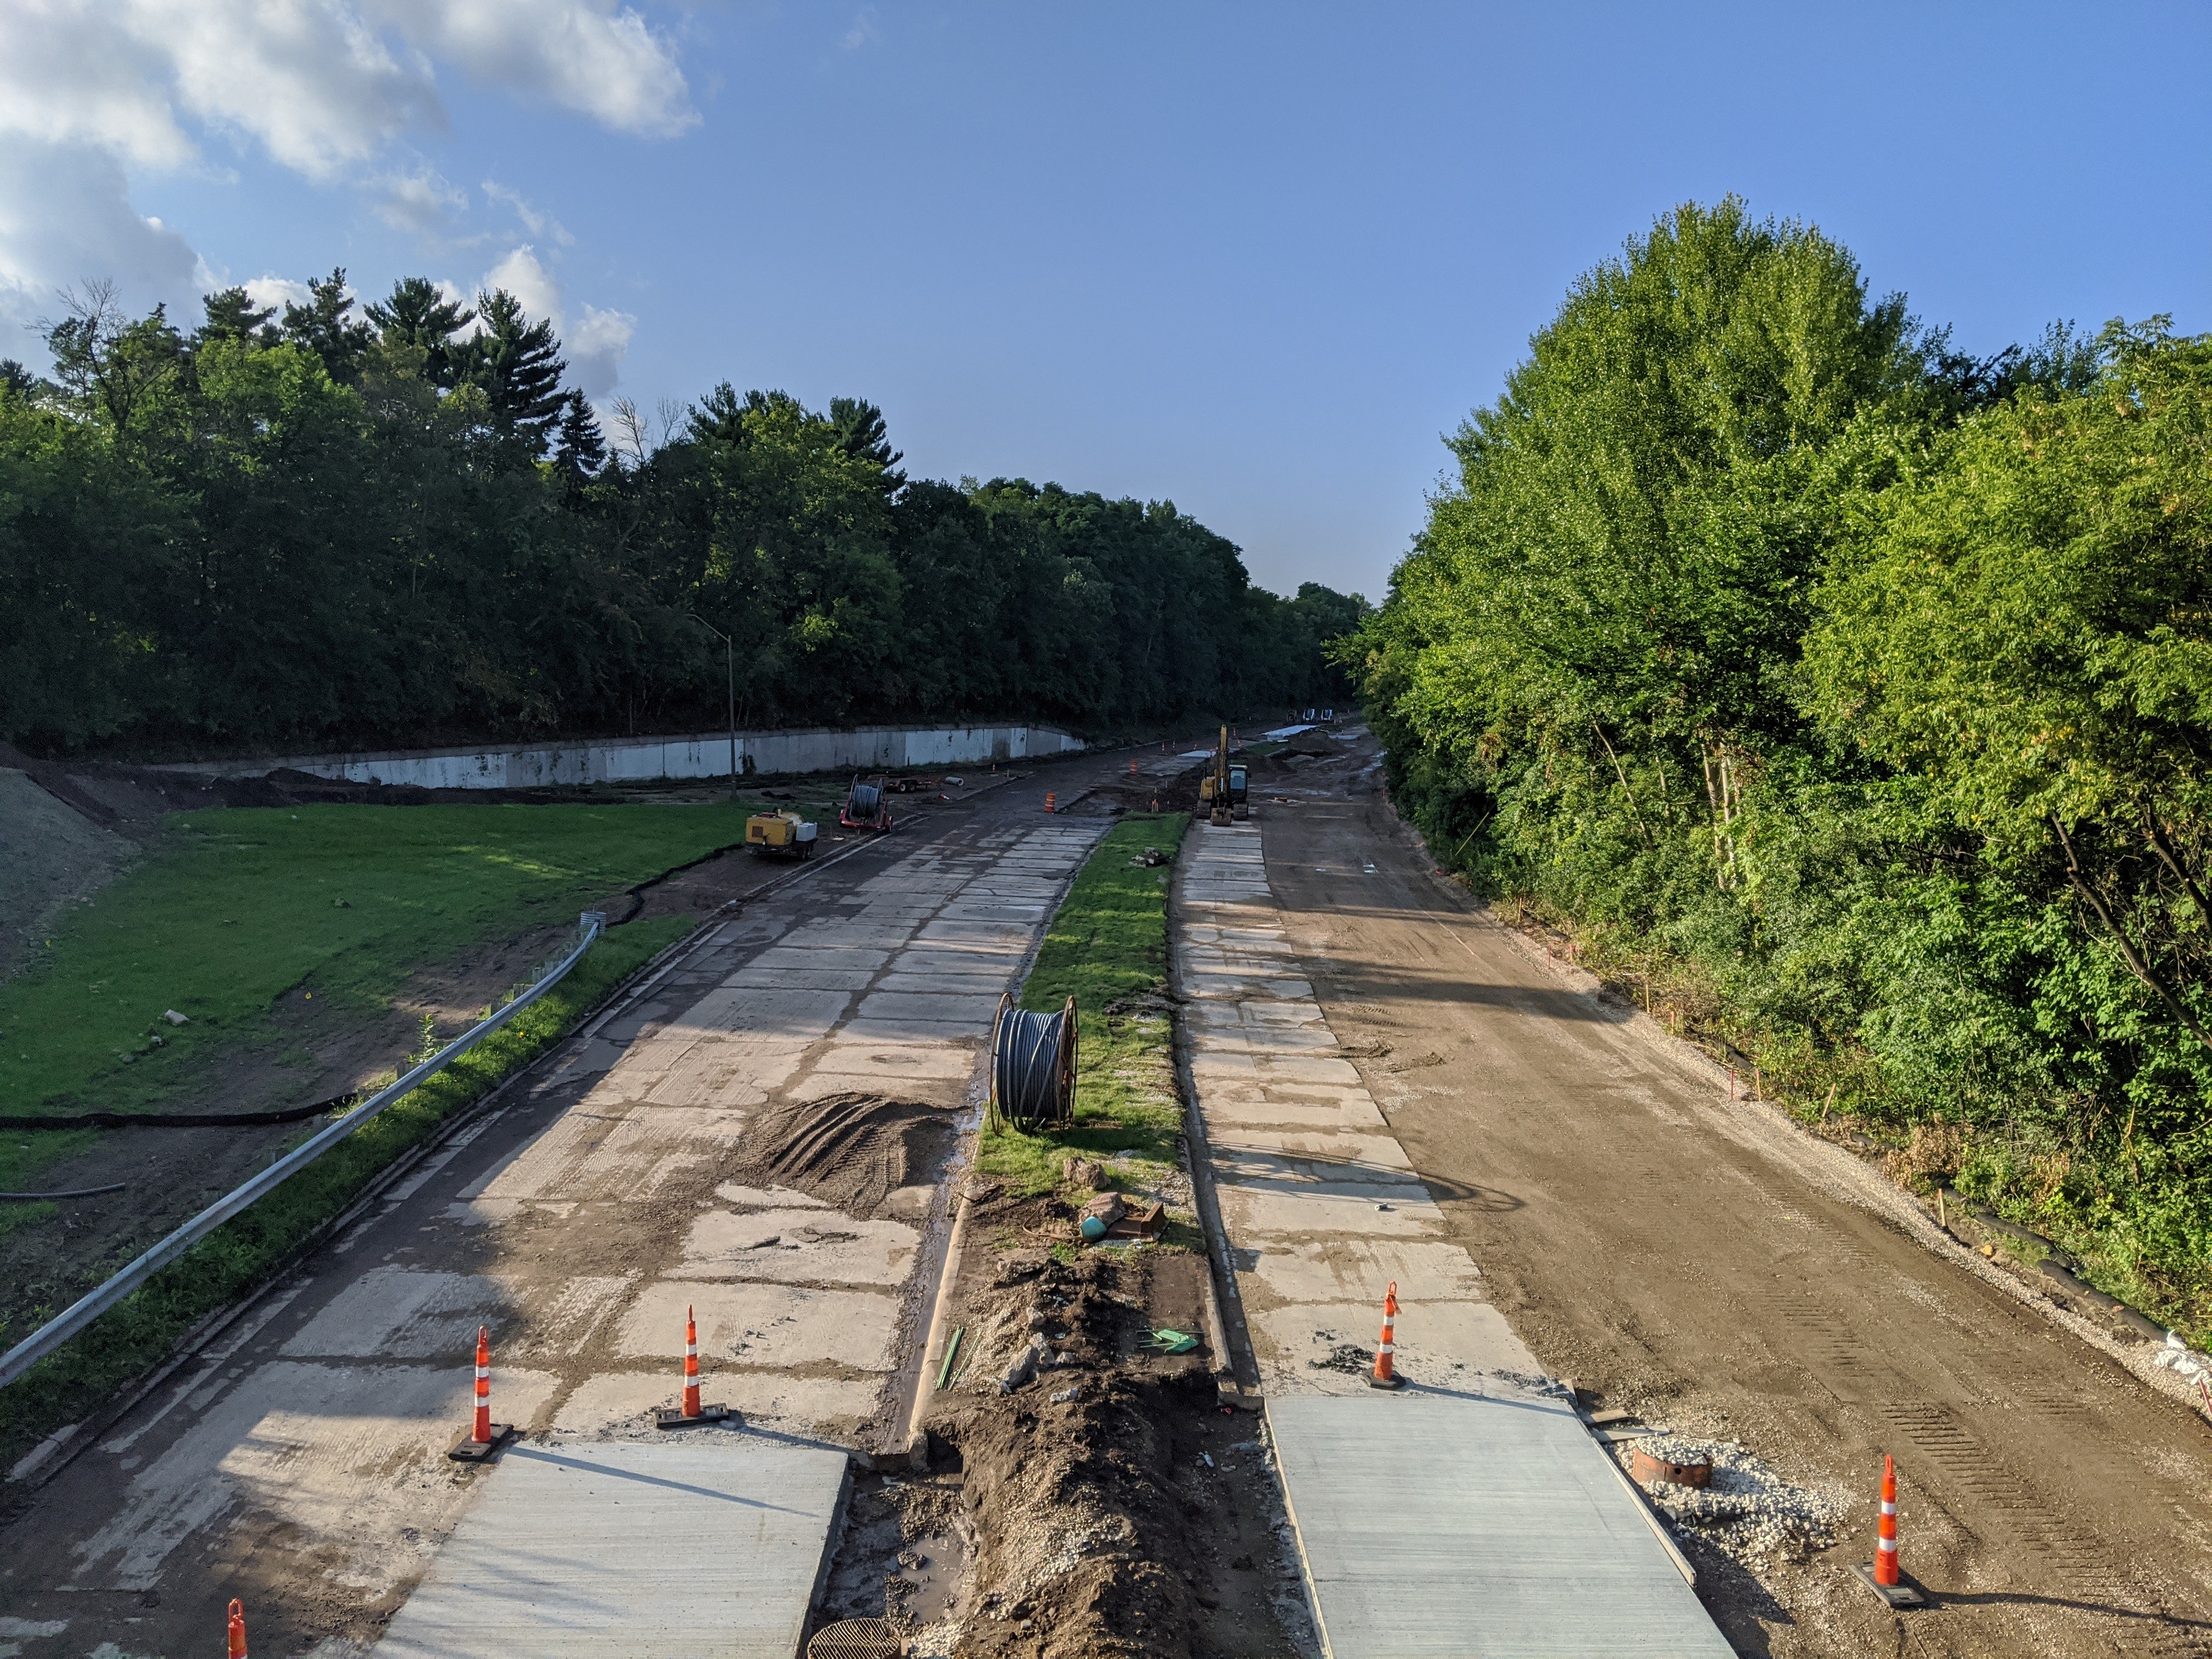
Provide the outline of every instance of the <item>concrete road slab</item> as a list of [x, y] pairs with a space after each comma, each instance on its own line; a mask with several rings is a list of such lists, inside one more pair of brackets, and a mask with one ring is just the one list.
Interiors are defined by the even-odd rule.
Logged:
[[[1208, 1125], [1218, 1125], [1223, 1132], [1267, 1127], [1322, 1131], [1355, 1131], [1388, 1127], [1378, 1108], [1367, 1097], [1322, 1104], [1300, 1101], [1279, 1101], [1267, 1097], [1287, 1092], [1281, 1091], [1243, 1091], [1224, 1089], [1208, 1104]], [[1247, 1093], [1261, 1096], [1255, 1100], [1239, 1097]]]
[[1413, 1166], [1395, 1138], [1387, 1133], [1327, 1133], [1299, 1130], [1279, 1126], [1263, 1130], [1226, 1125], [1219, 1133], [1210, 1136], [1216, 1148], [1227, 1158], [1272, 1159], [1317, 1180], [1343, 1182], [1376, 1181], [1399, 1183], [1413, 1179]]
[[1375, 1188], [1357, 1192], [1299, 1184], [1263, 1186], [1223, 1181], [1219, 1187], [1220, 1205], [1233, 1239], [1263, 1239], [1269, 1236], [1290, 1238], [1334, 1234], [1353, 1238], [1398, 1238], [1443, 1237], [1444, 1218], [1422, 1189], [1386, 1189], [1397, 1194], [1396, 1201], [1375, 1198]]
[[[334, 1559], [330, 1577], [350, 1589], [377, 1595], [422, 1568], [422, 1556], [412, 1545], [443, 1531], [466, 1501], [468, 1485], [455, 1483], [444, 1449], [470, 1419], [473, 1352], [465, 1363], [440, 1367], [352, 1366], [277, 1361], [255, 1369], [149, 1465], [131, 1474], [121, 1508], [104, 1526], [74, 1548], [81, 1561], [72, 1577], [79, 1589], [143, 1591], [159, 1584], [169, 1553], [192, 1534], [226, 1516], [260, 1527], [295, 1527], [320, 1540]], [[495, 1366], [490, 1383], [501, 1419], [528, 1424], [555, 1390], [553, 1376]]]
[[1410, 1309], [1443, 1301], [1480, 1299], [1483, 1294], [1480, 1269], [1457, 1243], [1405, 1239], [1333, 1238], [1247, 1241], [1257, 1257], [1249, 1271], [1256, 1288], [1285, 1302], [1352, 1304], [1379, 1310], [1382, 1293], [1392, 1282], [1397, 1283], [1401, 1306]]
[[687, 1307], [696, 1310], [702, 1376], [720, 1380], [722, 1364], [791, 1366], [829, 1363], [862, 1371], [887, 1371], [893, 1368], [897, 1300], [887, 1292], [764, 1283], [689, 1283], [665, 1280], [647, 1287], [627, 1310], [616, 1332], [615, 1350], [627, 1359], [668, 1356], [668, 1378], [680, 1378]]
[[691, 1108], [659, 1108], [599, 1101], [596, 1096], [559, 1119], [464, 1198], [598, 1200], [631, 1199], [648, 1194], [678, 1170], [724, 1158], [740, 1141], [746, 1117], [742, 1112]]
[[[1373, 1352], [1380, 1335], [1381, 1286], [1372, 1297], [1263, 1305], [1261, 1280], [1244, 1299], [1255, 1340], [1264, 1339], [1263, 1386], [1270, 1395], [1322, 1392], [1354, 1393], [1365, 1389], [1370, 1361], [1346, 1370], [1332, 1362], [1336, 1351], [1347, 1344]], [[1542, 1369], [1494, 1306], [1476, 1299], [1423, 1301], [1418, 1318], [1411, 1316], [1401, 1282], [1401, 1316], [1396, 1328], [1395, 1359], [1403, 1374], [1420, 1387], [1445, 1391], [1468, 1390], [1487, 1374], [1537, 1379]]]
[[[885, 1383], [881, 1377], [850, 1378], [771, 1370], [732, 1369], [716, 1373], [704, 1401], [726, 1405], [741, 1414], [744, 1424], [771, 1426], [780, 1431], [847, 1436], [877, 1418]], [[577, 1384], [555, 1413], [551, 1426], [556, 1435], [659, 1437], [653, 1414], [679, 1401], [680, 1374], [664, 1368], [653, 1371], [601, 1371]]]
[[921, 1240], [917, 1228], [884, 1219], [859, 1220], [832, 1211], [762, 1211], [740, 1213], [716, 1211], [699, 1216], [686, 1236], [681, 1261], [668, 1267], [670, 1276], [681, 1279], [743, 1278], [772, 1283], [896, 1285], [905, 1279]]
[[[1288, 1083], [1335, 1085], [1349, 1089], [1364, 1089], [1356, 1068], [1346, 1060], [1307, 1055], [1268, 1056], [1228, 1049], [1216, 1050], [1210, 1044], [1203, 1046], [1193, 1060], [1194, 1076], [1203, 1081]], [[1242, 994], [1195, 985], [1191, 994]]]
[[1267, 1411], [1327, 1655], [1334, 1659], [1727, 1659], [1732, 1653], [1591, 1437], [1565, 1406], [1525, 1401], [1385, 1396], [1369, 1393], [1355, 1398], [1273, 1398]]
[[694, 1436], [670, 1443], [571, 1443], [556, 1449], [512, 1449], [374, 1650], [380, 1659], [510, 1659], [516, 1654], [638, 1659], [793, 1659], [809, 1607], [828, 1563], [830, 1536], [848, 1486], [847, 1459], [841, 1451], [771, 1444], [735, 1435]]
[[947, 1023], [988, 1030], [995, 1018], [1000, 996], [994, 992], [965, 992], [944, 988], [921, 992], [878, 990], [863, 997], [848, 1029], [869, 1020], [928, 1021]]

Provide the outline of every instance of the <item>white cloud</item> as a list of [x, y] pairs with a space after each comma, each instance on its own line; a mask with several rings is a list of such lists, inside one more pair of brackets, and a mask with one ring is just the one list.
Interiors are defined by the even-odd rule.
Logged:
[[[672, 42], [619, 0], [0, 0], [0, 288], [46, 293], [88, 275], [113, 276], [129, 297], [180, 298], [194, 260], [182, 237], [131, 210], [128, 191], [132, 171], [218, 170], [205, 155], [210, 138], [253, 148], [311, 180], [361, 185], [386, 222], [420, 235], [444, 236], [466, 204], [462, 194], [428, 169], [378, 173], [377, 162], [400, 135], [446, 125], [438, 76], [441, 66], [624, 131], [655, 137], [676, 133], [697, 122]], [[532, 207], [523, 216], [531, 234], [562, 242], [568, 234]]]
[[466, 194], [427, 167], [413, 172], [390, 173], [382, 179], [376, 205], [377, 216], [390, 226], [425, 239], [443, 238], [450, 233], [468, 209]]
[[532, 236], [548, 236], [560, 246], [574, 246], [574, 237], [550, 213], [539, 210], [520, 195], [493, 181], [486, 180], [482, 186], [484, 195], [492, 202], [507, 206], [514, 213]]
[[[58, 312], [58, 289], [88, 278], [112, 278], [132, 307], [164, 300], [185, 321], [198, 320], [190, 309], [200, 264], [183, 236], [131, 207], [125, 170], [115, 157], [89, 145], [0, 143], [0, 316], [20, 325]], [[0, 333], [0, 356], [23, 356], [27, 343]]]
[[569, 364], [569, 379], [592, 398], [604, 398], [618, 382], [620, 368], [635, 329], [637, 319], [629, 313], [585, 305], [573, 324], [565, 313], [562, 287], [529, 244], [515, 247], [486, 273], [480, 286], [485, 290], [503, 288], [514, 295], [530, 318], [550, 319], [562, 342], [562, 351]]
[[599, 0], [365, 0], [371, 12], [439, 58], [452, 61], [476, 78], [588, 115], [614, 129], [653, 137], [672, 136], [698, 121], [670, 41], [651, 30], [638, 12]]
[[842, 44], [846, 50], [856, 50], [878, 42], [880, 38], [877, 10], [873, 6], [865, 6], [856, 15], [854, 22], [842, 39]]
[[562, 315], [562, 294], [557, 282], [537, 256], [531, 244], [516, 246], [485, 275], [482, 285], [484, 289], [503, 289], [514, 295], [532, 319], [554, 319], [557, 330]]
[[637, 319], [633, 314], [585, 305], [579, 321], [564, 337], [571, 368], [571, 378], [589, 397], [604, 398], [617, 384], [620, 368], [635, 330]]
[[307, 307], [312, 300], [311, 289], [306, 283], [273, 276], [265, 276], [238, 284], [244, 289], [250, 301], [256, 307], [273, 310], [280, 319], [286, 306]]

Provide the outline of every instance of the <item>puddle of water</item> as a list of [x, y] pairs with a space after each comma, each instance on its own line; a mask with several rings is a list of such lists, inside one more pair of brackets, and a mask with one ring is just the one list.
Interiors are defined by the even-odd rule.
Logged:
[[928, 1534], [909, 1542], [900, 1553], [900, 1579], [912, 1587], [902, 1598], [906, 1615], [917, 1625], [931, 1625], [947, 1616], [966, 1571], [965, 1552], [957, 1535], [948, 1532]]

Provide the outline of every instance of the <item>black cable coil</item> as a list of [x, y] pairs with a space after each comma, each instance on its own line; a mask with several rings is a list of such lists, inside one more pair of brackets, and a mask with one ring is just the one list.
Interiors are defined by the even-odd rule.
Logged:
[[856, 819], [873, 818], [879, 812], [882, 804], [882, 788], [877, 784], [855, 782], [851, 787], [848, 808], [848, 813]]
[[1042, 1012], [1016, 1009], [1009, 994], [1002, 998], [993, 1042], [993, 1102], [1000, 1116], [1024, 1129], [1047, 1123], [1065, 1123], [1072, 1115], [1077, 1043], [1077, 1012], [1073, 997], [1058, 1012]]

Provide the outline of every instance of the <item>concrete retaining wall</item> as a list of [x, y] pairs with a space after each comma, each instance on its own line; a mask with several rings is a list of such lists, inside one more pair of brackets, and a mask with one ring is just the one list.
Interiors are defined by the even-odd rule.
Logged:
[[[174, 768], [221, 776], [250, 777], [286, 769], [348, 781], [446, 789], [510, 788], [726, 777], [731, 770], [731, 738], [726, 732], [570, 744], [282, 757]], [[757, 775], [963, 765], [1061, 754], [1083, 750], [1082, 741], [1053, 728], [1029, 725], [961, 727], [741, 732], [737, 734], [738, 768]]]

